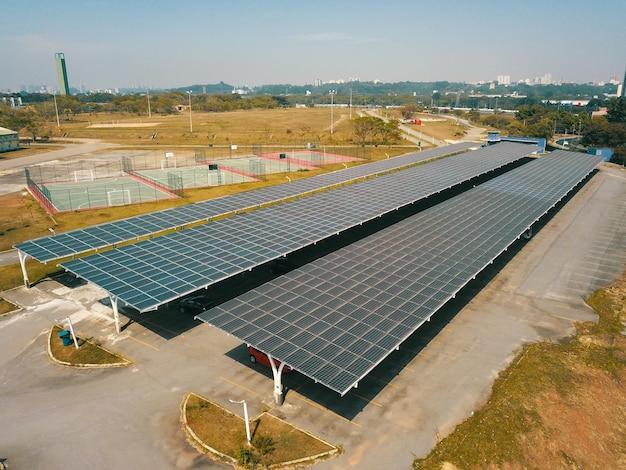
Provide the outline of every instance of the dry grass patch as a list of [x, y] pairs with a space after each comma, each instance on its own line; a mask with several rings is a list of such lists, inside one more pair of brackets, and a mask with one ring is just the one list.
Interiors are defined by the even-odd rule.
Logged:
[[626, 275], [622, 276], [611, 288], [598, 291], [587, 301], [599, 315], [599, 323], [588, 322], [577, 324], [577, 335], [562, 344], [539, 343], [526, 346], [511, 365], [499, 375], [493, 386], [492, 395], [488, 403], [456, 428], [454, 432], [439, 443], [425, 459], [417, 459], [413, 468], [438, 470], [444, 467], [464, 469], [519, 469], [626, 468], [626, 354], [626, 338], [623, 333], [626, 317]]
[[56, 325], [52, 327], [49, 338], [49, 347], [50, 355], [56, 360], [65, 364], [77, 366], [97, 366], [130, 365], [132, 362], [121, 356], [105, 349], [92, 340], [82, 338], [77, 335], [78, 350], [73, 342], [68, 346], [63, 346], [63, 342], [59, 335], [60, 332], [64, 331], [60, 326]]
[[[349, 109], [335, 109], [333, 134], [330, 134], [330, 110], [322, 108], [289, 109], [258, 109], [223, 112], [202, 112], [192, 111], [193, 132], [190, 132], [189, 112], [164, 116], [160, 115], [152, 117], [102, 113], [97, 113], [90, 115], [78, 115], [76, 120], [64, 122], [61, 131], [50, 123], [50, 132], [55, 136], [60, 132], [67, 133], [69, 138], [97, 138], [112, 142], [131, 145], [140, 143], [164, 145], [188, 144], [207, 145], [228, 145], [232, 142], [239, 145], [262, 144], [275, 144], [300, 145], [305, 142], [319, 142], [325, 144], [350, 141], [352, 134], [352, 127], [349, 120]], [[159, 123], [157, 127], [145, 128], [133, 126], [133, 124], [148, 124], [154, 121]], [[155, 130], [159, 132], [156, 140], [150, 140], [150, 136]], [[115, 127], [103, 128], [94, 126], [115, 123]]]
[[4, 314], [9, 313], [18, 309], [18, 307], [12, 303], [4, 299], [0, 298], [0, 315]]
[[186, 396], [183, 403], [184, 420], [200, 445], [213, 449], [241, 465], [257, 464], [263, 467], [310, 458], [310, 463], [317, 459], [329, 457], [337, 452], [337, 448], [267, 413], [262, 414], [250, 422], [252, 446], [248, 446], [246, 436], [244, 419], [203, 398], [191, 393]]

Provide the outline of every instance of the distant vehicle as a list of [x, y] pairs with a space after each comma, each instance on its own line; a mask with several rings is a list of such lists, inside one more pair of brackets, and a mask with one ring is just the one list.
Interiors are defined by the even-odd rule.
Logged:
[[[269, 368], [271, 367], [269, 359], [267, 355], [256, 349], [249, 345], [248, 351], [250, 358], [251, 363], [258, 363], [264, 366]], [[293, 370], [288, 366], [286, 364], [282, 371], [286, 373]], [[275, 359], [274, 362], [277, 368], [281, 363]]]
[[182, 313], [191, 312], [197, 313], [201, 313], [209, 309], [214, 306], [214, 301], [210, 298], [205, 295], [197, 295], [181, 299], [178, 304], [179, 311]]

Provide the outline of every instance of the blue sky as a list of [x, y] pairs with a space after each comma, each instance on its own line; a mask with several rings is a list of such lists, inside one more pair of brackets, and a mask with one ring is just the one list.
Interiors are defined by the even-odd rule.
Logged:
[[224, 82], [238, 86], [269, 84], [302, 84], [351, 78], [389, 82], [410, 81], [486, 81], [510, 74], [512, 81], [552, 74], [553, 79], [571, 82], [606, 81], [616, 76], [622, 79], [626, 65], [626, 2], [622, 0], [526, 0], [522, 1], [458, 0], [377, 0], [316, 0], [307, 2], [296, 0], [183, 0], [173, 1], [151, 0], [0, 0], [0, 89], [19, 90], [20, 85], [57, 85], [54, 52], [65, 53], [70, 86], [91, 89], [139, 86], [155, 88]]

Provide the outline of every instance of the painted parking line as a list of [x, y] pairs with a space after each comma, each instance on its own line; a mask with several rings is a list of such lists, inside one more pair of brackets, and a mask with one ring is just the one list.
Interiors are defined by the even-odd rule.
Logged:
[[372, 404], [378, 407], [382, 407], [383, 405], [379, 403], [365, 397], [355, 392], [352, 391], [347, 394], [353, 396], [354, 396], [368, 403], [368, 404]]
[[143, 345], [153, 349], [154, 350], [158, 351], [159, 349], [159, 348], [137, 338], [131, 335], [129, 335], [128, 338], [133, 340]]
[[229, 379], [222, 376], [219, 378], [229, 383], [258, 397], [262, 399], [265, 399], [265, 397], [257, 392]]
[[590, 291], [583, 286], [583, 287], [579, 288], [571, 287], [564, 287], [564, 290], [568, 292], [575, 297], [584, 298], [590, 295]]
[[308, 404], [333, 416], [350, 423], [358, 427], [362, 427], [362, 425], [340, 415], [314, 402], [306, 398], [301, 395], [296, 393], [294, 397]]
[[150, 325], [165, 332], [169, 333], [175, 336], [183, 337], [184, 338], [185, 337], [184, 333], [168, 329], [169, 328], [164, 328], [161, 324], [155, 323], [149, 320], [134, 320], [133, 323], [138, 324], [141, 326], [148, 325]]
[[386, 386], [390, 386], [396, 388], [400, 388], [399, 386], [393, 383], [374, 376], [370, 374], [366, 377], [373, 379], [378, 382], [385, 384]]

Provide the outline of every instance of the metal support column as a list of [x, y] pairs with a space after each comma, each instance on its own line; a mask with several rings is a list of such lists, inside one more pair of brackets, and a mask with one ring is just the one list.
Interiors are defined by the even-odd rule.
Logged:
[[19, 261], [22, 269], [24, 282], [26, 288], [30, 288], [30, 285], [25, 263], [29, 255], [19, 250], [18, 251]]
[[277, 367], [274, 360], [271, 355], [268, 354], [268, 357], [273, 374], [274, 383], [274, 387], [273, 396], [275, 404], [281, 406], [284, 402], [283, 386], [281, 380], [283, 370], [286, 364], [282, 363]]
[[117, 299], [118, 298], [110, 294], [111, 306], [112, 304], [114, 321], [115, 323], [116, 333], [120, 333], [121, 331], [120, 321], [119, 314]]

